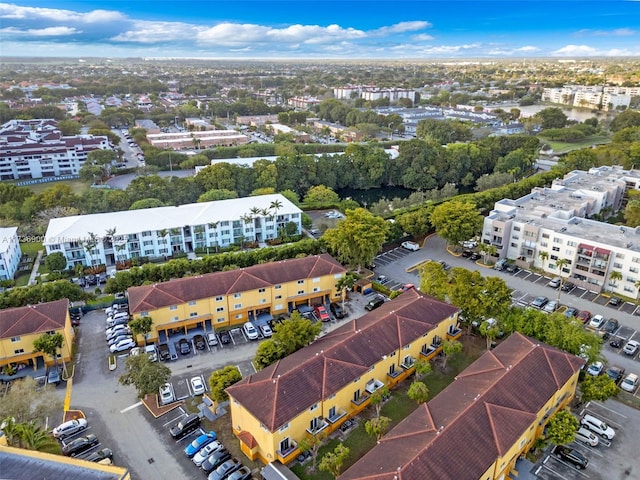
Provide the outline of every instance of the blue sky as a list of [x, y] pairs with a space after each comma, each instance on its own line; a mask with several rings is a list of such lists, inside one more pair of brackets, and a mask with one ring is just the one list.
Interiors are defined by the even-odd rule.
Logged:
[[263, 59], [269, 58], [320, 59], [432, 59], [445, 58], [604, 57], [640, 56], [640, 1], [597, 0], [547, 1], [430, 1], [327, 1], [297, 0], [293, 1], [135, 0], [70, 1], [60, 0], [26, 0], [15, 3], [0, 3], [0, 56], [88, 57], [177, 57]]

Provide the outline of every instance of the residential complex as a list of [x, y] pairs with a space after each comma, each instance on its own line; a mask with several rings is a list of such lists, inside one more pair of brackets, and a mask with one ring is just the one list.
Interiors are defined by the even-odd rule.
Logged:
[[0, 180], [8, 180], [49, 177], [78, 174], [86, 159], [89, 152], [99, 149], [109, 149], [110, 145], [106, 136], [80, 135], [64, 136], [58, 128], [55, 120], [12, 120], [0, 126]]
[[557, 88], [543, 88], [542, 101], [594, 109], [600, 109], [606, 111], [625, 109], [629, 107], [631, 102], [631, 97], [640, 95], [640, 87], [600, 86], [592, 86], [571, 85]]
[[62, 252], [67, 260], [67, 267], [72, 268], [75, 264], [92, 265], [114, 265], [118, 262], [142, 257], [153, 258], [169, 257], [179, 252], [190, 253], [200, 249], [226, 247], [242, 241], [263, 242], [277, 237], [279, 229], [290, 223], [296, 224], [296, 233], [301, 233], [301, 210], [279, 193], [243, 198], [156, 208], [64, 217], [50, 220], [44, 243], [47, 253]]
[[512, 471], [518, 458], [528, 452], [543, 432], [548, 419], [555, 413], [569, 404], [575, 393], [579, 373], [584, 360], [524, 336], [516, 332], [491, 351], [487, 352], [457, 376], [454, 382], [429, 402], [423, 404], [381, 439], [377, 445], [340, 476], [339, 480], [408, 479], [429, 479], [448, 480], [471, 479], [490, 480], [506, 478]]
[[367, 101], [373, 101], [385, 98], [388, 98], [391, 103], [395, 103], [402, 98], [407, 98], [414, 102], [416, 97], [416, 91], [412, 89], [396, 88], [379, 88], [371, 86], [348, 85], [343, 87], [334, 88], [333, 92], [335, 99], [344, 99], [348, 100], [354, 98], [361, 98]]
[[53, 365], [55, 360], [42, 352], [34, 352], [33, 342], [43, 334], [48, 333], [60, 333], [65, 338], [58, 357], [65, 362], [70, 360], [74, 334], [68, 312], [69, 302], [66, 298], [55, 301], [22, 307], [5, 309], [0, 309], [0, 368], [2, 372], [0, 378], [6, 381], [11, 379], [11, 375], [7, 375], [7, 368], [16, 373], [23, 369], [37, 370], [47, 365]]
[[153, 319], [153, 328], [147, 340], [165, 342], [172, 333], [187, 333], [191, 329], [200, 329], [211, 332], [215, 328], [241, 324], [257, 319], [261, 314], [272, 315], [288, 312], [302, 305], [323, 304], [341, 298], [335, 286], [346, 273], [346, 269], [328, 254], [267, 263], [229, 271], [212, 273], [194, 277], [188, 277], [158, 284], [133, 287], [128, 290], [130, 312], [135, 318], [149, 316]]
[[243, 451], [250, 459], [260, 459], [266, 463], [276, 460], [286, 464], [299, 453], [298, 443], [305, 437], [322, 432], [331, 433], [345, 421], [361, 411], [370, 403], [371, 394], [386, 385], [394, 386], [414, 371], [417, 357], [430, 359], [440, 351], [443, 339], [457, 338], [462, 333], [458, 328], [458, 308], [410, 290], [364, 316], [349, 322], [319, 338], [310, 345], [227, 388], [233, 431], [239, 439]]
[[22, 254], [17, 233], [18, 227], [9, 227], [7, 228], [0, 228], [0, 280], [9, 280], [13, 279], [18, 269]]
[[[604, 290], [621, 294], [631, 298], [639, 295], [640, 265], [640, 228], [632, 228], [605, 223], [589, 218], [596, 216], [605, 216], [616, 212], [622, 207], [626, 189], [640, 189], [640, 171], [604, 166], [584, 171], [571, 171], [564, 178], [555, 180], [549, 188], [536, 187], [529, 194], [516, 200], [503, 199], [495, 203], [494, 208], [484, 220], [482, 239], [483, 243], [495, 246], [499, 257], [514, 260], [523, 267], [534, 267], [565, 277], [575, 284], [599, 293]], [[567, 261], [561, 270], [556, 266], [558, 259]]]
[[157, 148], [164, 149], [182, 150], [203, 149], [220, 146], [235, 146], [249, 143], [249, 137], [234, 130], [195, 130], [190, 132], [164, 133], [147, 134], [146, 137], [149, 144]]

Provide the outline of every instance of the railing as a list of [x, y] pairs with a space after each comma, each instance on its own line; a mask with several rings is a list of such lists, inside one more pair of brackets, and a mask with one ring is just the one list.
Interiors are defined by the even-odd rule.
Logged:
[[368, 393], [364, 393], [356, 399], [352, 399], [351, 401], [354, 405], [359, 406], [366, 402], [369, 398], [369, 394]]
[[298, 443], [293, 440], [289, 439], [289, 446], [290, 447], [285, 450], [277, 450], [276, 454], [282, 458], [286, 457], [292, 454], [298, 447]]
[[402, 373], [404, 373], [399, 370], [393, 370], [395, 371], [390, 371], [386, 374], [391, 378], [395, 378], [394, 379], [401, 375]]
[[328, 417], [327, 420], [332, 424], [336, 423], [337, 422], [345, 416], [346, 416], [347, 412], [341, 409], [342, 410], [337, 411], [332, 417]]
[[307, 429], [307, 432], [312, 435], [316, 435], [323, 430], [329, 426], [329, 423], [323, 418], [318, 416], [318, 420], [316, 428], [312, 430], [313, 429]]
[[377, 379], [374, 379], [366, 384], [365, 389], [368, 393], [372, 394], [373, 393], [377, 390], [383, 387], [384, 387], [384, 383]]

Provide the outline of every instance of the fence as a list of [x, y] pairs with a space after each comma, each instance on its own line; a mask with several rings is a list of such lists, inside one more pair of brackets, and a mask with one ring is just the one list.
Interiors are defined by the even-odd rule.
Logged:
[[37, 184], [53, 182], [67, 180], [72, 180], [79, 179], [79, 175], [64, 175], [66, 176], [51, 177], [47, 177], [17, 182], [15, 184], [18, 186], [24, 186]]

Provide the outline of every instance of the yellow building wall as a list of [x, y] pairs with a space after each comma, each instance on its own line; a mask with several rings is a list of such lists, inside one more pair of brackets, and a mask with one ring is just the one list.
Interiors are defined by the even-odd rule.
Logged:
[[[151, 342], [158, 340], [158, 330], [170, 328], [184, 328], [192, 326], [199, 322], [210, 320], [213, 327], [218, 328], [240, 325], [249, 320], [249, 312], [256, 312], [262, 310], [268, 311], [272, 314], [277, 314], [289, 311], [289, 302], [308, 304], [327, 294], [332, 301], [340, 299], [340, 295], [335, 289], [335, 285], [344, 274], [339, 274], [313, 278], [303, 279], [301, 284], [295, 281], [253, 290], [227, 295], [221, 295], [222, 299], [218, 300], [214, 297], [199, 300], [156, 309], [145, 313], [153, 318], [153, 327], [147, 338]], [[134, 318], [139, 318], [142, 312], [134, 314]], [[197, 314], [193, 318], [190, 314]], [[218, 311], [219, 307], [224, 310]]]
[[[33, 358], [35, 366], [35, 358], [45, 356], [42, 352], [33, 352], [33, 342], [41, 336], [43, 332], [35, 334], [20, 335], [18, 341], [14, 342], [9, 338], [4, 338], [0, 339], [0, 366], [15, 363], [26, 363]], [[64, 341], [60, 352], [61, 358], [66, 362], [71, 360], [71, 355], [74, 333], [69, 316], [66, 317], [65, 328], [56, 330], [55, 333], [60, 333], [64, 336]], [[53, 365], [55, 361], [52, 357], [46, 356], [45, 358], [45, 364], [49, 365]], [[22, 353], [14, 353], [21, 348], [24, 352]]]

